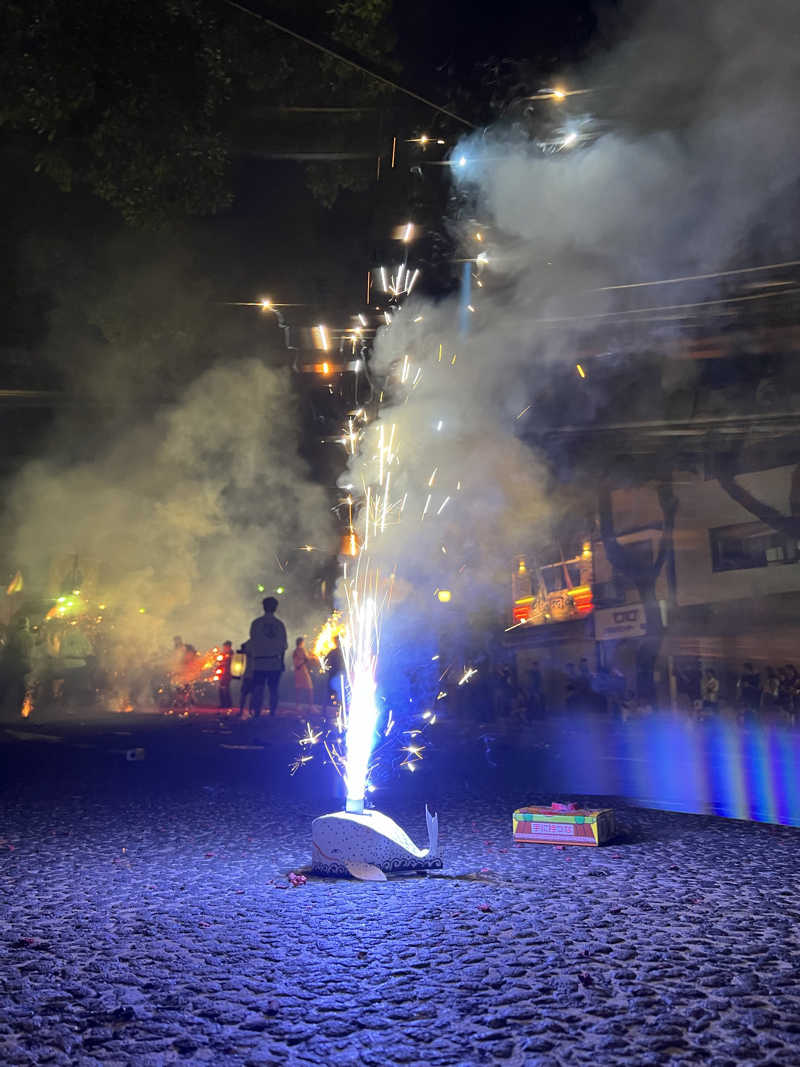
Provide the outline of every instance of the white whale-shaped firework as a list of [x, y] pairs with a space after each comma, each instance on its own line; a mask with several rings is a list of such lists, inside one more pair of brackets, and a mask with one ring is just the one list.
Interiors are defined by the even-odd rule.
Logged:
[[426, 806], [426, 817], [429, 841], [427, 849], [418, 849], [403, 829], [387, 815], [374, 810], [361, 813], [344, 811], [320, 816], [312, 822], [312, 868], [315, 873], [329, 875], [348, 875], [353, 867], [366, 864], [387, 873], [441, 868], [443, 864], [438, 842], [438, 815], [431, 815]]

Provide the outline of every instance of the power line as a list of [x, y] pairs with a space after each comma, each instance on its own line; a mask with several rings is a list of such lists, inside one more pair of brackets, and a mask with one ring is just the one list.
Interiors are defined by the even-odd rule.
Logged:
[[582, 315], [532, 320], [540, 324], [557, 324], [570, 322], [602, 319], [645, 314], [653, 312], [682, 310], [755, 301], [784, 296], [792, 296], [800, 294], [800, 287], [780, 292], [767, 293], [678, 304], [658, 306], [646, 306], [640, 308]]
[[800, 266], [800, 260], [794, 260], [770, 264], [695, 275], [676, 277], [650, 281], [606, 286], [591, 290], [593, 292], [602, 292], [678, 283], [691, 281], [702, 280], [738, 275], [755, 272]]
[[287, 35], [341, 62], [396, 91], [402, 93], [464, 125], [471, 129], [475, 129], [475, 125], [457, 114], [365, 67], [325, 46], [278, 23], [272, 19], [233, 0], [223, 0], [227, 5], [268, 25], [274, 29]]

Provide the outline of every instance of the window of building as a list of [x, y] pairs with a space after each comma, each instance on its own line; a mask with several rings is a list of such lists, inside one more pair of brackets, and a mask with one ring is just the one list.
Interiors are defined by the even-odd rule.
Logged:
[[771, 566], [797, 562], [800, 557], [797, 540], [774, 530], [760, 522], [753, 522], [709, 529], [712, 559], [712, 568], [715, 572]]

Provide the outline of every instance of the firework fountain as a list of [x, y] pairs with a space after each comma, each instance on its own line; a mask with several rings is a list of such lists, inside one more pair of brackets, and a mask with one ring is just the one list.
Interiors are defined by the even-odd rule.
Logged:
[[[382, 713], [378, 696], [377, 670], [383, 617], [391, 601], [395, 580], [395, 569], [382, 570], [376, 549], [387, 529], [404, 520], [408, 492], [396, 499], [392, 488], [399, 480], [400, 456], [396, 425], [387, 424], [379, 415], [371, 427], [363, 410], [349, 416], [341, 439], [360, 478], [359, 497], [355, 502], [351, 490], [343, 502], [348, 516], [345, 563], [341, 586], [343, 612], [332, 628], [337, 629], [345, 676], [337, 726], [344, 745], [335, 753], [326, 741], [327, 752], [345, 780], [345, 810], [316, 818], [312, 831], [313, 868], [327, 874], [359, 874], [442, 867], [438, 842], [438, 817], [427, 812], [428, 848], [419, 850], [398, 824], [380, 811], [365, 808], [365, 797], [370, 790]], [[420, 272], [408, 268], [407, 251], [414, 229], [409, 223], [397, 236], [407, 250], [403, 262], [393, 272], [380, 267], [375, 276], [390, 306], [396, 307], [413, 289]], [[420, 383], [422, 367], [413, 372], [409, 355], [403, 357], [390, 385], [408, 392]], [[405, 747], [405, 766], [412, 771], [422, 747], [411, 743]], [[384, 741], [394, 725], [391, 710], [382, 728]], [[333, 634], [323, 632], [322, 642], [329, 647]], [[386, 312], [386, 327], [391, 326], [391, 313]], [[436, 719], [428, 710], [426, 723]], [[431, 505], [428, 493], [425, 511]], [[314, 737], [310, 729], [306, 741]]]
[[[345, 789], [345, 811], [321, 816], [314, 821], [312, 831], [313, 868], [320, 873], [368, 876], [368, 872], [408, 870], [441, 867], [442, 861], [438, 846], [438, 818], [426, 811], [429, 838], [428, 849], [418, 849], [399, 825], [380, 811], [365, 809], [380, 717], [376, 677], [383, 614], [390, 603], [395, 573], [383, 574], [370, 556], [370, 545], [385, 530], [388, 517], [400, 512], [403, 502], [391, 502], [390, 491], [392, 466], [398, 462], [393, 429], [386, 435], [383, 425], [378, 426], [375, 485], [364, 484], [359, 536], [352, 526], [352, 497], [348, 497], [351, 519], [350, 542], [359, 552], [346, 566], [342, 581], [345, 609], [338, 629], [345, 676], [337, 726], [344, 742], [343, 750], [334, 760], [343, 774]], [[391, 713], [383, 733], [385, 737], [392, 731]]]

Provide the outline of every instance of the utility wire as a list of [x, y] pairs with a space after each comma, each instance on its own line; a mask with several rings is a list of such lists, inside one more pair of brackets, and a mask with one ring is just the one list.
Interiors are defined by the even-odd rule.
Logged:
[[757, 266], [734, 269], [724, 271], [677, 277], [641, 282], [606, 286], [591, 290], [593, 292], [603, 292], [670, 284], [738, 275], [760, 271], [772, 270], [793, 267], [800, 265], [800, 259]]
[[794, 296], [800, 294], [800, 287], [778, 292], [766, 293], [744, 296], [668, 305], [656, 306], [647, 306], [639, 308], [573, 316], [537, 319], [532, 321], [542, 324], [557, 324], [571, 322], [604, 319], [645, 314], [653, 312], [683, 310], [764, 300], [785, 296]]
[[474, 124], [451, 111], [367, 68], [325, 46], [278, 23], [272, 19], [233, 0], [222, 0], [226, 5], [260, 21], [280, 32], [286, 34], [348, 66], [398, 92], [402, 93], [472, 129], [476, 128]]

